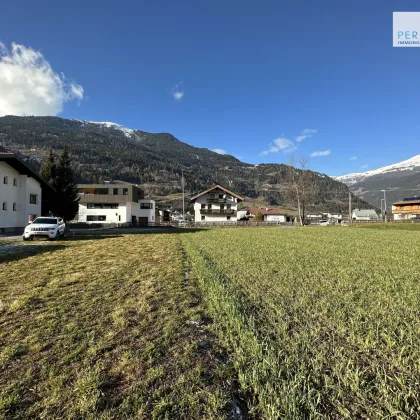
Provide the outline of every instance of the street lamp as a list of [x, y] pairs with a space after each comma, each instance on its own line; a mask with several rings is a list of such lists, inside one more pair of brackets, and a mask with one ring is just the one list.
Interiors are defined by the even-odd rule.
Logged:
[[384, 210], [385, 218], [385, 222], [387, 222], [387, 210], [386, 195], [386, 190], [384, 189], [382, 190], [381, 190], [384, 194], [384, 204], [385, 212]]

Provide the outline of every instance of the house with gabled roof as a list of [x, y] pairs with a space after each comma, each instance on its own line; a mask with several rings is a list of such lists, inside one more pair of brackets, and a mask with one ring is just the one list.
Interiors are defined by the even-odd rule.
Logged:
[[375, 221], [379, 220], [379, 216], [378, 215], [374, 209], [357, 209], [352, 212], [352, 219], [355, 221]]
[[219, 185], [215, 185], [210, 188], [192, 197], [190, 202], [194, 203], [194, 221], [200, 223], [204, 223], [237, 222], [237, 206], [244, 198], [231, 191]]
[[19, 232], [31, 221], [37, 217], [43, 215], [48, 215], [51, 202], [54, 200], [55, 190], [38, 174], [14, 153], [0, 146], [0, 233]]

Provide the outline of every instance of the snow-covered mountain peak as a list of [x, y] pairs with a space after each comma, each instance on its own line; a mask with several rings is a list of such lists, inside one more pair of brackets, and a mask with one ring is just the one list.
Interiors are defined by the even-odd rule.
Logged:
[[349, 186], [362, 181], [366, 178], [371, 176], [384, 174], [386, 173], [412, 170], [417, 167], [420, 168], [420, 155], [417, 155], [409, 159], [395, 164], [394, 164], [383, 167], [377, 169], [359, 173], [353, 173], [341, 176], [333, 177], [336, 180], [344, 183]]
[[87, 124], [93, 124], [108, 128], [111, 128], [122, 131], [126, 137], [131, 138], [133, 133], [134, 133], [134, 130], [113, 122], [98, 122], [94, 121], [76, 120], [78, 121], [84, 125]]

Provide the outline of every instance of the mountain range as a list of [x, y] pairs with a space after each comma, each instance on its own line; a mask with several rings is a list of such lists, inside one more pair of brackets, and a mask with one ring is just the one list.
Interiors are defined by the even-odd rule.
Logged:
[[[97, 122], [65, 119], [57, 117], [28, 117], [6, 116], [0, 118], [0, 145], [19, 153], [35, 170], [39, 170], [41, 163], [46, 157], [50, 148], [58, 154], [67, 144], [72, 160], [77, 182], [82, 183], [99, 183], [110, 179], [127, 181], [141, 185], [148, 195], [159, 201], [176, 206], [180, 206], [181, 188], [181, 176], [183, 172], [186, 184], [187, 197], [216, 183], [220, 184], [246, 197], [247, 201], [257, 201], [269, 205], [290, 208], [295, 207], [294, 199], [290, 197], [289, 189], [290, 182], [288, 166], [283, 164], [268, 164], [254, 165], [242, 162], [233, 156], [219, 154], [205, 148], [196, 148], [177, 139], [169, 133], [152, 133], [131, 129], [112, 122]], [[309, 177], [316, 194], [315, 201], [307, 205], [306, 211], [347, 212], [347, 203], [349, 190], [346, 185], [321, 173], [309, 171]], [[354, 196], [354, 205], [360, 208], [370, 208], [369, 204]]]
[[338, 181], [342, 182], [349, 186], [353, 193], [377, 207], [381, 207], [381, 201], [384, 197], [384, 189], [386, 192], [387, 206], [388, 212], [392, 202], [400, 200], [406, 197], [411, 197], [420, 196], [420, 154], [409, 159], [398, 163], [376, 169], [360, 173], [353, 173], [332, 178]]

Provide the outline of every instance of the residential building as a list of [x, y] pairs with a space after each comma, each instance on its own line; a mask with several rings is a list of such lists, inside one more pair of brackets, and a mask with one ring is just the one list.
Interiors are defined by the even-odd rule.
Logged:
[[42, 178], [13, 153], [1, 147], [0, 150], [0, 232], [20, 232], [29, 222], [42, 215], [48, 215], [48, 203], [53, 197], [55, 193], [54, 189]]
[[374, 209], [364, 209], [360, 210], [358, 209], [354, 209], [352, 213], [352, 220], [357, 221], [375, 221], [379, 220], [379, 216], [378, 215]]
[[230, 191], [219, 185], [216, 185], [192, 197], [190, 201], [194, 203], [194, 208], [195, 222], [207, 223], [220, 222], [237, 222], [237, 207], [238, 203], [244, 200], [242, 197]]
[[294, 221], [295, 217], [294, 213], [292, 211], [288, 211], [271, 208], [249, 208], [247, 211], [247, 216], [253, 218], [256, 214], [261, 213], [262, 221], [266, 222], [279, 223], [289, 223]]
[[409, 198], [404, 198], [403, 200], [392, 203], [392, 212], [394, 220], [408, 220], [414, 217], [420, 217], [420, 197], [411, 197]]
[[136, 185], [120, 181], [116, 181], [103, 184], [79, 184], [79, 205], [78, 222], [109, 224], [109, 223], [122, 224], [130, 223], [134, 225], [145, 225], [155, 222], [155, 200], [144, 199], [144, 192]]

